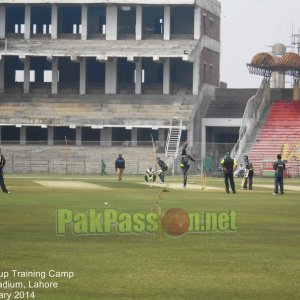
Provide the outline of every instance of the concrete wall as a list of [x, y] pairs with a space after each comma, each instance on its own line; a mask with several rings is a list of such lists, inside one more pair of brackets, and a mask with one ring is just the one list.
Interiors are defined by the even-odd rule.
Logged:
[[200, 73], [201, 86], [204, 82], [205, 83], [217, 86], [219, 85], [220, 69], [220, 54], [216, 52], [210, 50], [206, 48], [204, 48], [201, 54], [201, 58]]
[[220, 17], [207, 10], [203, 9], [202, 8], [201, 20], [202, 18], [201, 30], [201, 34], [204, 35], [205, 35], [215, 40], [220, 41]]
[[[2, 153], [6, 159], [5, 173], [41, 173], [64, 174], [95, 174], [99, 175], [101, 170], [101, 160], [103, 159], [106, 165], [106, 174], [117, 176], [115, 170], [115, 160], [120, 152], [126, 161], [126, 166], [124, 176], [124, 181], [127, 174], [145, 174], [146, 169], [151, 165], [155, 170], [156, 166], [156, 161], [153, 152], [152, 146], [135, 148], [127, 147], [107, 147], [55, 146], [5, 146], [1, 145]], [[143, 183], [143, 176], [141, 176], [141, 180]]]

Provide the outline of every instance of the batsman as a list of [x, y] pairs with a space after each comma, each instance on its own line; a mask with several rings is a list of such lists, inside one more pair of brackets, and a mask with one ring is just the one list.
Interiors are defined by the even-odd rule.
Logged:
[[253, 178], [254, 173], [254, 169], [252, 164], [249, 160], [248, 156], [246, 154], [244, 157], [244, 175], [241, 183], [242, 189], [247, 189], [249, 182], [249, 190], [252, 190]]
[[168, 170], [168, 167], [164, 161], [159, 158], [161, 157], [157, 157], [157, 164], [159, 165], [160, 169], [158, 172], [158, 175], [160, 179], [160, 183], [164, 183], [165, 176]]

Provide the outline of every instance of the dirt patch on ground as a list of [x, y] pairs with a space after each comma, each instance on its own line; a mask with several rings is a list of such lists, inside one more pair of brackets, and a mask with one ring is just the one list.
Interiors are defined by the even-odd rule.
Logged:
[[[166, 184], [152, 183], [144, 183], [138, 182], [139, 184], [143, 184], [146, 186], [164, 187], [172, 189], [179, 189], [184, 190], [183, 185], [182, 183], [170, 183]], [[187, 184], [186, 188], [184, 189], [193, 190], [223, 190], [222, 188], [209, 186], [203, 188], [202, 186], [194, 184]]]
[[33, 181], [36, 183], [49, 188], [58, 188], [77, 189], [95, 189], [104, 190], [108, 190], [111, 188], [106, 187], [96, 184], [89, 183], [80, 181], [68, 181], [70, 180], [64, 181], [48, 181], [45, 180], [41, 181]]

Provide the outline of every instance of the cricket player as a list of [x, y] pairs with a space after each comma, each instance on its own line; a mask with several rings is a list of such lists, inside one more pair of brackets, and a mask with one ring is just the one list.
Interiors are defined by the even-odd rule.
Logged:
[[252, 163], [249, 160], [248, 156], [246, 154], [244, 157], [244, 175], [241, 183], [242, 189], [247, 189], [248, 183], [249, 181], [249, 190], [252, 190], [252, 186], [253, 180], [254, 171]]
[[277, 161], [273, 163], [273, 168], [275, 171], [274, 191], [274, 193], [272, 194], [278, 195], [278, 186], [280, 189], [280, 193], [283, 194], [284, 194], [284, 187], [283, 180], [285, 168], [285, 162], [280, 159], [282, 158], [280, 154], [278, 154], [277, 157]]
[[4, 182], [4, 178], [3, 169], [5, 165], [6, 161], [4, 156], [3, 156], [1, 152], [1, 147], [0, 150], [0, 183], [2, 191], [7, 194], [10, 193], [7, 189]]
[[180, 168], [182, 169], [183, 173], [183, 187], [186, 188], [187, 181], [188, 175], [188, 171], [190, 167], [190, 164], [188, 164], [189, 160], [193, 161], [195, 164], [195, 161], [191, 156], [187, 154], [186, 149], [188, 145], [187, 143], [183, 148], [182, 151], [181, 155], [181, 159]]
[[146, 173], [144, 177], [145, 181], [145, 183], [151, 182], [155, 182], [156, 180], [156, 174], [152, 167], [150, 166], [146, 171]]
[[168, 167], [164, 161], [159, 158], [161, 157], [157, 157], [157, 162], [160, 168], [160, 170], [158, 172], [158, 176], [160, 179], [160, 183], [164, 183], [164, 179], [165, 175], [167, 172], [168, 171]]
[[118, 174], [118, 180], [119, 182], [122, 181], [122, 178], [125, 167], [125, 161], [123, 157], [122, 158], [122, 154], [119, 154], [118, 157], [115, 162], [115, 169]]

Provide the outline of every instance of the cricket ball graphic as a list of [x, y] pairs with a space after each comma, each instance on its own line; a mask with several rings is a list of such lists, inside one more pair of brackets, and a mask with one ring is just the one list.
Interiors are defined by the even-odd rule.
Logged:
[[172, 208], [167, 211], [164, 215], [162, 220], [162, 224], [165, 232], [166, 233], [172, 236], [179, 236], [187, 232], [189, 227], [190, 222], [189, 217], [187, 212], [182, 209], [178, 208]]

